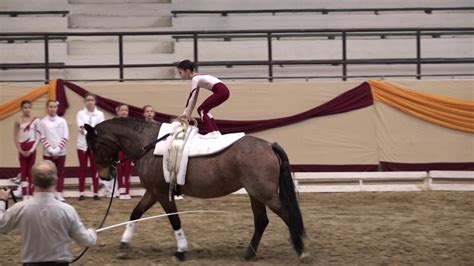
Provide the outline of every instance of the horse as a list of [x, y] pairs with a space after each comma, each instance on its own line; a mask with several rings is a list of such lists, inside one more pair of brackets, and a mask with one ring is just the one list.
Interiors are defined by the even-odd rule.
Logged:
[[[289, 229], [290, 237], [293, 247], [300, 259], [308, 257], [304, 250], [305, 229], [290, 169], [288, 156], [281, 146], [250, 135], [246, 135], [224, 150], [216, 154], [189, 158], [185, 184], [180, 187], [181, 192], [187, 196], [202, 198], [213, 198], [225, 196], [244, 187], [249, 196], [254, 218], [254, 233], [244, 254], [246, 260], [254, 259], [262, 236], [269, 222], [266, 210], [266, 206], [280, 217]], [[87, 134], [86, 138], [89, 146], [95, 154], [97, 169], [101, 180], [111, 180], [119, 149], [129, 155], [140, 154], [132, 159], [145, 190], [144, 194], [132, 212], [130, 217], [131, 221], [138, 219], [158, 201], [166, 213], [177, 213], [177, 208], [174, 200], [169, 198], [169, 184], [165, 182], [163, 171], [163, 157], [155, 155], [151, 150], [143, 151], [143, 147], [156, 140], [162, 123], [153, 123], [135, 118], [114, 118], [105, 121], [93, 127], [86, 125]], [[173, 214], [167, 217], [174, 231], [177, 242], [177, 250], [174, 254], [175, 258], [181, 261], [186, 259], [185, 254], [187, 250], [187, 240], [181, 226], [179, 214]], [[120, 252], [128, 252], [135, 227], [135, 223], [129, 223], [124, 231], [120, 245]]]

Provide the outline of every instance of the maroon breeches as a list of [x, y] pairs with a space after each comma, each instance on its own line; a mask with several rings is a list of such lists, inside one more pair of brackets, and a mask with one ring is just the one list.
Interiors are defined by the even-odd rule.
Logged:
[[[33, 165], [34, 165], [36, 157], [36, 151], [32, 152], [29, 157], [25, 157], [20, 154], [19, 155], [20, 168], [21, 180], [23, 182], [27, 181], [29, 186], [27, 190], [27, 187], [22, 187], [22, 195], [32, 195], [34, 190], [34, 185], [32, 179], [31, 170]], [[31, 142], [26, 142], [20, 143], [20, 148], [22, 151], [26, 151], [30, 150], [33, 146], [35, 142], [33, 141], [29, 141]]]
[[[124, 162], [119, 164], [118, 167], [117, 171], [118, 185], [119, 189], [123, 187], [125, 188], [125, 194], [129, 194], [130, 186], [131, 166], [131, 162], [132, 161], [128, 160]], [[119, 153], [119, 160], [123, 160], [126, 156], [126, 154], [121, 151]]]
[[228, 99], [230, 94], [228, 89], [225, 84], [221, 83], [217, 83], [212, 87], [213, 94], [206, 99], [198, 108], [197, 110], [203, 122], [206, 126], [209, 132], [218, 131], [217, 126], [213, 118], [209, 113], [211, 109], [219, 105]]
[[66, 157], [65, 155], [61, 156], [54, 157], [50, 156], [43, 156], [43, 159], [52, 161], [55, 165], [57, 169], [58, 181], [57, 179], [56, 191], [58, 192], [62, 192], [64, 187], [64, 183], [65, 173], [64, 169]]
[[95, 162], [95, 157], [93, 153], [89, 147], [86, 151], [85, 151], [78, 149], [77, 152], [79, 160], [79, 190], [80, 192], [84, 192], [85, 188], [85, 181], [87, 173], [88, 160], [88, 158], [91, 166], [91, 171], [93, 186], [93, 190], [94, 194], [98, 193], [99, 184], [99, 180], [97, 174]]

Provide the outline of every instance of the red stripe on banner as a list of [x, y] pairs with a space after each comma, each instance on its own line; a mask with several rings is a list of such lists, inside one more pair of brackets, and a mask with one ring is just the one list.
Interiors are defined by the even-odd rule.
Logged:
[[474, 162], [452, 163], [444, 163], [440, 162], [434, 163], [408, 163], [388, 162], [380, 161], [381, 170], [386, 171], [419, 171], [442, 170], [466, 171], [474, 171]]
[[305, 164], [293, 164], [295, 165], [291, 165], [291, 171], [294, 172], [365, 172], [378, 171], [379, 166], [377, 165], [362, 165], [364, 164], [358, 165], [317, 165], [313, 164], [309, 165]]

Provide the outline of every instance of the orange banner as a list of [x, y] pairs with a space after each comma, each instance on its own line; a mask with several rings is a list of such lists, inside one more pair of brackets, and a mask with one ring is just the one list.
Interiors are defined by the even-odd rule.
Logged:
[[0, 121], [14, 114], [20, 110], [21, 104], [22, 101], [27, 100], [34, 101], [39, 98], [43, 95], [48, 93], [48, 100], [56, 100], [56, 86], [57, 80], [53, 80], [48, 84], [42, 86], [24, 95], [5, 103], [0, 106]]
[[417, 92], [411, 89], [400, 87], [383, 81], [369, 80], [373, 96], [375, 100], [382, 102], [395, 108], [405, 113], [435, 124], [453, 129], [468, 132], [474, 132], [474, 101], [464, 100], [449, 97]]

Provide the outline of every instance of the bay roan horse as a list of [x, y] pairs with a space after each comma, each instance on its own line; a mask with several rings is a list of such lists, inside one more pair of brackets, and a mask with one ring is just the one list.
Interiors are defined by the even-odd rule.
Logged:
[[[254, 234], [244, 255], [245, 259], [254, 258], [263, 233], [269, 221], [267, 217], [266, 206], [282, 219], [289, 228], [292, 244], [300, 258], [306, 257], [303, 240], [305, 233], [303, 222], [289, 166], [289, 160], [284, 150], [276, 143], [270, 143], [259, 138], [247, 135], [225, 150], [213, 155], [189, 158], [185, 184], [180, 187], [182, 193], [187, 196], [202, 198], [212, 198], [224, 196], [236, 191], [243, 187], [248, 192], [254, 217]], [[122, 149], [127, 155], [140, 154], [141, 148], [156, 140], [161, 124], [148, 122], [132, 118], [115, 118], [101, 123], [94, 128], [86, 125], [88, 144], [95, 154], [98, 172], [101, 179], [110, 180], [113, 162], [117, 159], [118, 151]], [[167, 213], [176, 213], [177, 209], [175, 202], [169, 200], [169, 186], [165, 181], [162, 166], [162, 156], [153, 155], [153, 149], [133, 161], [136, 169], [146, 192], [132, 212], [130, 220], [138, 219], [151, 207], [158, 201]], [[169, 220], [175, 232], [178, 247], [175, 255], [177, 259], [184, 260], [187, 249], [187, 243], [178, 215], [170, 215]], [[133, 234], [135, 223], [127, 225], [121, 241], [121, 251], [128, 250]]]

